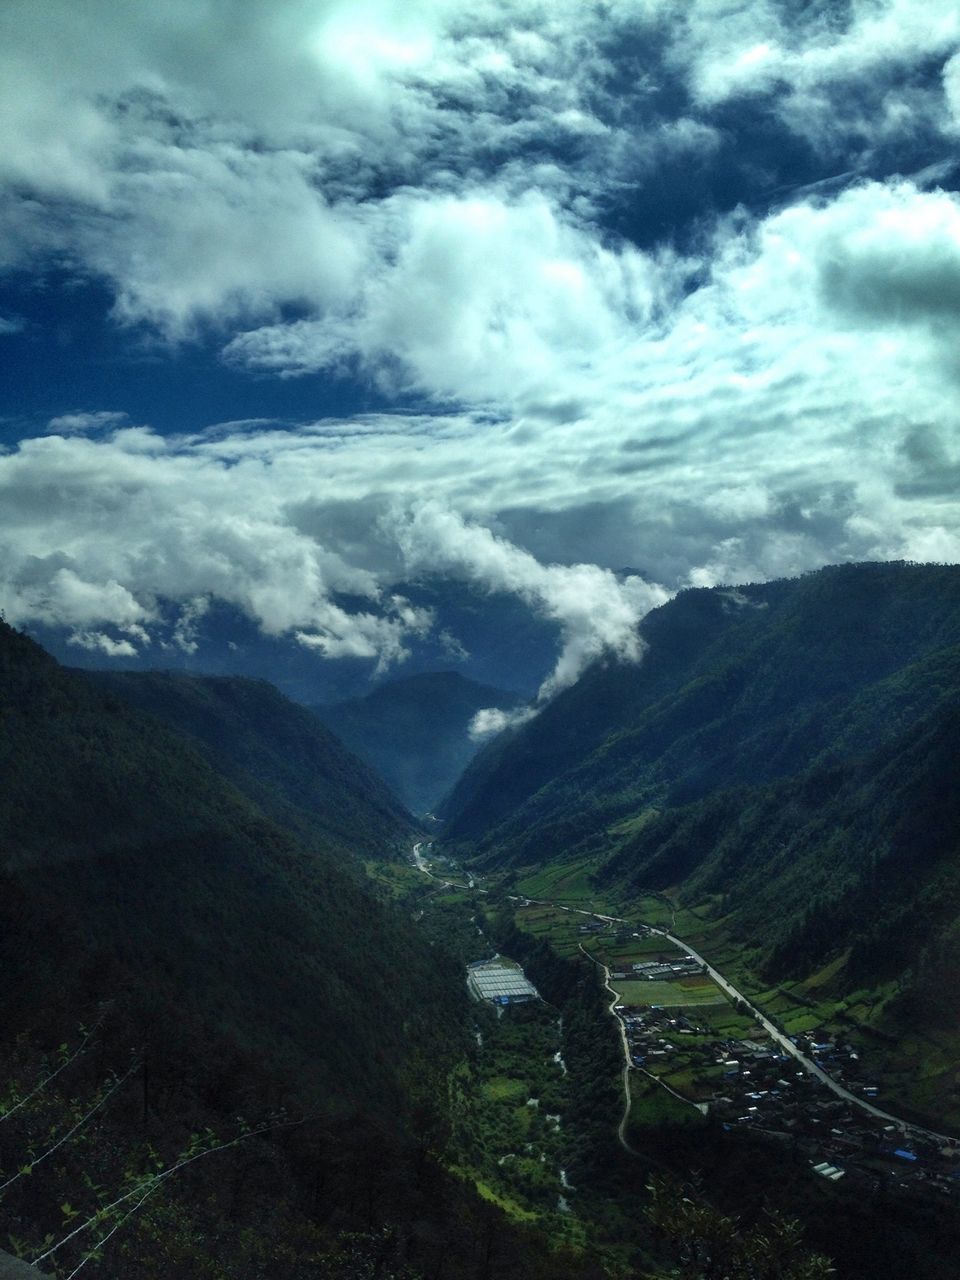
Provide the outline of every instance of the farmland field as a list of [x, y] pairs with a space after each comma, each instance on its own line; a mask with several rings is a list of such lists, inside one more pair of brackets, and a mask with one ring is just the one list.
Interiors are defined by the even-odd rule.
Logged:
[[611, 985], [619, 994], [623, 1003], [631, 1005], [662, 1005], [668, 1007], [698, 1007], [726, 1003], [726, 997], [709, 979], [706, 984], [694, 986], [678, 981], [663, 981], [659, 980], [637, 981], [629, 980], [612, 980]]

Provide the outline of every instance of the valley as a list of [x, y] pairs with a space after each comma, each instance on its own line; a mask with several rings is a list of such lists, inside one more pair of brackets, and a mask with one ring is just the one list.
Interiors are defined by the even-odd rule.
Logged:
[[[956, 859], [960, 577], [928, 566], [864, 566], [739, 592], [687, 592], [648, 616], [642, 664], [599, 663], [529, 719], [480, 747], [442, 804], [422, 822], [312, 714], [262, 681], [155, 673], [67, 671], [22, 634], [0, 626], [0, 832], [5, 842], [0, 910], [6, 1102], [0, 1099], [1, 1208], [21, 1255], [36, 1260], [63, 1237], [62, 1271], [94, 1260], [71, 1220], [111, 1231], [106, 1275], [192, 1277], [190, 1260], [214, 1233], [225, 1257], [208, 1276], [255, 1274], [271, 1248], [270, 1220], [289, 1243], [290, 1280], [316, 1267], [362, 1280], [392, 1267], [400, 1280], [498, 1280], [517, 1273], [543, 1280], [662, 1280], [692, 1252], [734, 1275], [820, 1278], [829, 1262], [849, 1280], [873, 1280], [893, 1250], [916, 1280], [947, 1280], [960, 1235], [953, 1207], [960, 1189], [960, 1037], [953, 1000], [960, 893]], [[417, 678], [372, 704], [400, 726], [439, 690], [446, 725], [488, 691]], [[112, 1213], [128, 1185], [151, 1189], [129, 1223]], [[906, 635], [905, 618], [920, 601], [930, 616]]]
[[[864, 1082], [859, 1057], [847, 1041], [824, 1030], [790, 1035], [756, 1000], [674, 932], [677, 911], [660, 897], [629, 904], [597, 904], [590, 884], [575, 867], [552, 869], [564, 901], [508, 892], [511, 878], [485, 872], [481, 880], [444, 854], [435, 864], [433, 844], [417, 842], [410, 863], [442, 890], [453, 891], [472, 922], [481, 903], [502, 902], [519, 930], [569, 959], [579, 953], [597, 967], [608, 999], [596, 1013], [616, 1022], [620, 1057], [620, 1108], [610, 1120], [622, 1150], [648, 1170], [658, 1166], [649, 1143], [655, 1131], [681, 1127], [707, 1143], [750, 1142], [788, 1155], [791, 1162], [805, 1169], [810, 1186], [844, 1181], [847, 1192], [873, 1199], [897, 1195], [933, 1204], [960, 1196], [960, 1140], [903, 1115], [891, 1097], [891, 1111], [873, 1101], [881, 1090]], [[524, 1104], [522, 1083], [501, 1076], [495, 1088]], [[563, 1195], [563, 1213], [580, 1214], [577, 1194]], [[509, 1007], [496, 1009], [498, 1020], [519, 1015]], [[597, 1020], [594, 1034], [605, 1037], [604, 1022]], [[516, 1177], [525, 1171], [522, 1162], [513, 1169], [516, 1196]]]

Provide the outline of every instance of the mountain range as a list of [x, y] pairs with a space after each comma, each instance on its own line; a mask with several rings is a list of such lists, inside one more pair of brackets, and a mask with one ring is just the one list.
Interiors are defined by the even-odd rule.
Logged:
[[[457, 1277], [472, 1275], [473, 1259], [496, 1227], [499, 1269], [577, 1276], [534, 1236], [511, 1224], [441, 1166], [444, 1078], [465, 1051], [467, 1001], [460, 967], [364, 874], [364, 860], [390, 860], [415, 834], [408, 814], [379, 781], [306, 711], [261, 682], [163, 675], [94, 677], [62, 668], [31, 639], [0, 623], [0, 1121], [0, 1198], [11, 1245], [31, 1258], [63, 1236], [68, 1271], [110, 1230], [108, 1275], [171, 1277], [373, 1275], [387, 1258]], [[138, 1187], [158, 1192], [143, 1209], [128, 1197]]]
[[344, 743], [384, 778], [412, 812], [421, 815], [432, 809], [449, 791], [481, 745], [469, 732], [474, 715], [484, 709], [512, 710], [522, 702], [519, 695], [472, 681], [454, 671], [419, 674], [382, 684], [363, 698], [312, 707], [315, 713]]
[[909, 972], [921, 986], [924, 972], [960, 972], [960, 801], [956, 784], [960, 762], [960, 567], [884, 563], [833, 567], [795, 579], [741, 587], [687, 590], [643, 620], [645, 652], [640, 664], [600, 662], [526, 724], [499, 736], [475, 758], [443, 806], [444, 839], [490, 866], [535, 866], [578, 855], [594, 859], [596, 882], [629, 894], [674, 890], [680, 901], [714, 903], [771, 977], [814, 968], [830, 956], [843, 955], [852, 981]]
[[[605, 902], [653, 901], [722, 934], [747, 970], [776, 986], [820, 975], [818, 992], [883, 989], [885, 1016], [873, 1029], [894, 1056], [923, 1028], [940, 1028], [943, 1057], [925, 1063], [913, 1103], [957, 1107], [955, 993], [960, 972], [960, 567], [861, 563], [768, 583], [684, 591], [643, 620], [641, 662], [599, 661], [529, 720], [476, 750], [466, 728], [478, 708], [516, 706], [521, 696], [448, 672], [422, 673], [314, 712], [260, 679], [164, 672], [69, 671], [24, 634], [0, 623], [0, 1015], [7, 1032], [0, 1044], [0, 1160], [4, 1215], [38, 1243], [146, 1174], [211, 1151], [113, 1245], [111, 1274], [192, 1279], [201, 1258], [210, 1275], [344, 1276], [595, 1277], [603, 1266], [582, 1249], [560, 1250], [449, 1165], [449, 1081], [465, 1090], [476, 1029], [469, 1016], [460, 961], [487, 941], [511, 944], [561, 1001], [570, 974], [545, 940], [517, 934], [507, 890], [530, 872], [576, 864]], [[487, 896], [469, 901], [420, 882], [400, 854], [423, 834], [408, 809], [430, 808], [449, 782], [439, 844], [489, 874]], [[589, 1062], [619, 1062], [589, 964], [561, 1024]], [[646, 1173], [614, 1165], [610, 1153], [590, 1167], [614, 1189]], [[509, 1053], [485, 1089], [494, 1103], [523, 1065]], [[60, 1147], [60, 1136], [97, 1115], [90, 1139]], [[583, 1095], [570, 1117], [572, 1144], [585, 1142], [576, 1115], [593, 1114]], [[595, 1083], [617, 1110], [614, 1067]], [[434, 911], [439, 934], [425, 933], [424, 909]]]
[[411, 816], [378, 774], [368, 767], [306, 709], [290, 701], [267, 681], [238, 677], [204, 677], [174, 672], [131, 672], [101, 671], [81, 673], [88, 682], [126, 704], [162, 721], [203, 753], [213, 768], [273, 818], [339, 855], [386, 856], [412, 833]]

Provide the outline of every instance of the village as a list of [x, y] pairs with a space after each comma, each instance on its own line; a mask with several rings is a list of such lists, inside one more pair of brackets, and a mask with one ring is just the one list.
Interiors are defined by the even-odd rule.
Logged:
[[[663, 929], [521, 897], [517, 918], [531, 933], [549, 937], [562, 953], [583, 952], [605, 967], [608, 988], [616, 997], [610, 1011], [621, 1023], [630, 1072], [641, 1074], [727, 1133], [748, 1135], [780, 1145], [807, 1162], [812, 1177], [870, 1194], [883, 1191], [939, 1197], [960, 1197], [960, 1140], [937, 1138], [928, 1130], [892, 1116], [871, 1114], [867, 1107], [883, 1108], [880, 1087], [864, 1073], [856, 1046], [822, 1026], [787, 1038], [789, 1045], [775, 1041], [755, 1008], [724, 993], [704, 962], [670, 940]], [[516, 961], [497, 956], [467, 965], [468, 985], [474, 998], [495, 1006], [500, 1016], [508, 1005], [540, 998]], [[811, 1067], [824, 1073], [852, 1097], [840, 1097]], [[634, 1100], [635, 1118], [642, 1122], [643, 1096]]]
[[[721, 1125], [725, 1131], [745, 1130], [771, 1141], [783, 1143], [808, 1159], [813, 1174], [835, 1183], [843, 1179], [873, 1191], [885, 1187], [950, 1196], [960, 1196], [960, 1143], [932, 1141], [925, 1131], [908, 1124], [893, 1124], [838, 1096], [770, 1038], [765, 1029], [744, 1013], [740, 1022], [753, 1022], [748, 1034], [730, 1034], [729, 1015], [718, 1007], [676, 1007], [638, 1002], [613, 1006], [624, 1025], [632, 1066], [650, 1076]], [[862, 1077], [857, 1050], [823, 1030], [790, 1038], [799, 1050], [852, 1094], [876, 1101], [879, 1088]], [[635, 991], [635, 981], [657, 982], [699, 972], [701, 967], [687, 957], [680, 961], [642, 961], [610, 973], [614, 990], [626, 980]]]

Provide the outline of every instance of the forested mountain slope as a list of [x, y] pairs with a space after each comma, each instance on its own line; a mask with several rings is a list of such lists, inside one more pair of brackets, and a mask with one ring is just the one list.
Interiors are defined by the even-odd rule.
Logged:
[[[393, 907], [373, 896], [340, 852], [278, 823], [211, 763], [231, 754], [226, 740], [216, 751], [137, 709], [87, 676], [65, 670], [23, 635], [0, 623], [0, 1221], [4, 1239], [33, 1259], [63, 1236], [58, 1275], [72, 1272], [103, 1235], [98, 1274], [110, 1280], [225, 1280], [272, 1275], [366, 1280], [374, 1274], [473, 1276], [478, 1252], [486, 1250], [491, 1278], [582, 1274], [444, 1170], [436, 1155], [443, 1150], [445, 1075], [464, 1050], [466, 997], [461, 968]], [[238, 718], [245, 697], [258, 712], [272, 703], [262, 687], [187, 684], [175, 715], [209, 724], [205, 698], [220, 693]], [[323, 781], [324, 803], [345, 820], [360, 795], [338, 795], [330, 773]], [[326, 733], [305, 731], [307, 766]], [[269, 761], [264, 783], [272, 796], [283, 779]], [[175, 697], [176, 684], [158, 680], [151, 695]], [[401, 814], [386, 831], [402, 834]]]
[[[371, 898], [327, 853], [299, 842], [223, 778], [189, 740], [58, 665], [30, 641], [3, 625], [0, 629], [0, 997], [5, 1073], [33, 1057], [23, 1046], [54, 1047], [77, 1038], [77, 1026], [109, 1008], [97, 1055], [101, 1074], [120, 1051], [150, 1058], [142, 1121], [125, 1121], [113, 1145], [160, 1130], [159, 1145], [185, 1140], [185, 1124], [232, 1125], [238, 1110], [262, 1115], [268, 1097], [286, 1097], [293, 1110], [323, 1116], [328, 1125], [362, 1114], [382, 1129], [381, 1143], [395, 1144], [409, 1110], [408, 1081], [420, 1074], [427, 1045], [436, 1053], [438, 1008], [454, 1029], [461, 997], [458, 980], [400, 918]], [[1, 1208], [26, 1220], [45, 1211], [36, 1197], [47, 1182], [38, 1172], [33, 1181], [6, 1193]], [[15, 1125], [3, 1129], [2, 1163], [17, 1159]], [[165, 1123], [154, 1123], [153, 1098], [164, 1099]]]
[[65, 671], [30, 641], [5, 627], [0, 632], [0, 844], [3, 873], [29, 895], [73, 916], [84, 947], [113, 955], [136, 967], [147, 983], [261, 1050], [269, 1062], [289, 1061], [320, 1089], [348, 1080], [355, 1091], [384, 1090], [385, 1072], [372, 1066], [375, 1050], [404, 1053], [403, 1015], [419, 1016], [397, 971], [409, 969], [437, 999], [445, 999], [432, 957], [405, 923], [375, 902], [327, 851], [305, 844], [269, 818], [215, 769], [189, 739], [131, 709], [81, 676]]
[[678, 887], [687, 900], [716, 897], [775, 974], [839, 949], [850, 948], [849, 971], [898, 972], [928, 954], [952, 954], [959, 908], [960, 822], [957, 795], [960, 682], [960, 568], [898, 564], [866, 564], [827, 569], [796, 580], [740, 588], [689, 591], [647, 617], [642, 629], [648, 649], [640, 666], [599, 665], [522, 729], [503, 736], [477, 758], [446, 803], [446, 839], [464, 841], [492, 862], [531, 866], [576, 852], [596, 857], [601, 881], [630, 892]]
[[[953, 990], [960, 977], [960, 752], [960, 699], [953, 697], [871, 749], [844, 759], [826, 758], [796, 776], [754, 786], [718, 790], [701, 800], [664, 810], [642, 826], [602, 868], [602, 880], [633, 892], [681, 885], [688, 901], [715, 897], [741, 935], [757, 942], [765, 968], [772, 978], [808, 971], [834, 950], [850, 949], [846, 967], [849, 978], [868, 985], [915, 967], [918, 981], [929, 970], [940, 993]], [[951, 650], [951, 665], [960, 691], [960, 649]]]
[[[715, 787], [754, 783], [796, 773], [829, 749], [844, 754], [892, 727], [864, 704], [861, 720], [854, 720], [857, 697], [901, 669], [960, 642], [960, 568], [924, 565], [870, 564], [830, 568], [798, 579], [738, 588], [686, 591], [645, 619], [640, 630], [648, 648], [641, 664], [602, 663], [595, 666], [526, 725], [495, 740], [472, 764], [442, 807], [450, 840], [467, 839], [510, 860], [535, 860], [536, 848], [559, 826], [564, 844], [600, 832], [608, 822], [652, 804], [677, 804], [710, 793]], [[919, 703], [901, 708], [906, 719], [950, 692], [921, 684], [910, 695]]]
[[413, 813], [424, 814], [447, 792], [478, 750], [478, 745], [467, 733], [475, 713], [486, 708], [510, 709], [521, 701], [518, 695], [469, 680], [455, 671], [420, 674], [381, 685], [363, 698], [312, 707], [318, 717], [388, 782]]
[[380, 778], [307, 710], [286, 698], [268, 682], [238, 677], [196, 676], [173, 672], [84, 672], [82, 676], [130, 705], [159, 718], [174, 729], [189, 736], [214, 767], [270, 815], [329, 848], [381, 856], [411, 834], [411, 817]]

